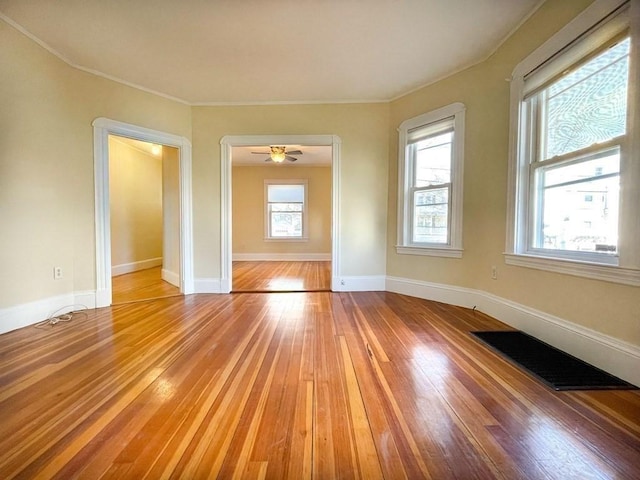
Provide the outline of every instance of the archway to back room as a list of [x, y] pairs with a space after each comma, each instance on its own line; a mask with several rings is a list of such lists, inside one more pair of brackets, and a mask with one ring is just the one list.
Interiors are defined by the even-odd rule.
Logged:
[[109, 177], [111, 272], [112, 276], [112, 305], [180, 295], [180, 285], [179, 162], [178, 148], [113, 135], [109, 135]]
[[[192, 196], [191, 177], [191, 144], [186, 138], [105, 118], [98, 118], [93, 123], [94, 135], [96, 257], [96, 308], [112, 305], [112, 274], [147, 266], [160, 258], [165, 271], [160, 270], [161, 277], [178, 287], [181, 294], [194, 293], [192, 222], [191, 200]], [[162, 227], [155, 227], [168, 233], [162, 237], [161, 257], [156, 257], [154, 253], [145, 253], [142, 259], [122, 260], [123, 256], [114, 256], [112, 249], [111, 200], [110, 182], [111, 172], [109, 157], [115, 144], [129, 148], [127, 141], [140, 149], [149, 148], [146, 143], [164, 146], [163, 164], [171, 167], [157, 172], [156, 177], [161, 176], [162, 187], [155, 186], [155, 197], [151, 202], [162, 203]], [[126, 168], [124, 174], [132, 176], [131, 182], [141, 181], [140, 175]], [[134, 241], [136, 251], [148, 239]], [[148, 295], [154, 298], [162, 295], [152, 292]], [[131, 288], [140, 290], [140, 285]], [[168, 161], [164, 162], [165, 153]], [[121, 205], [117, 208], [128, 208]]]
[[[338, 227], [337, 216], [338, 180], [339, 138], [332, 136], [246, 136], [242, 137], [224, 137], [223, 142], [223, 197], [229, 201], [223, 204], [223, 269], [228, 271], [228, 292], [329, 291], [338, 270]], [[278, 147], [284, 147], [284, 158], [278, 162]]]

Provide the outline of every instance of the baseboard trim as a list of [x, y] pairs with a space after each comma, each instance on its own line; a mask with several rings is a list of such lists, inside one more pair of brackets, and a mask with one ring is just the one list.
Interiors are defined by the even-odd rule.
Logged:
[[158, 257], [130, 263], [117, 265], [112, 266], [112, 277], [146, 269], [156, 267], [162, 265], [163, 259], [162, 257]]
[[386, 280], [386, 290], [392, 292], [470, 308], [474, 306], [480, 311], [489, 315], [512, 327], [519, 329], [625, 380], [636, 385], [640, 386], [640, 347], [563, 319], [483, 291], [447, 285], [438, 284], [388, 276]]
[[[640, 387], [640, 347], [549, 314], [483, 291], [461, 287], [388, 276], [342, 276], [332, 278], [332, 290], [337, 292], [358, 291], [387, 291], [469, 308], [476, 308], [510, 326], [521, 330]], [[73, 292], [6, 308], [0, 310], [0, 334], [41, 322], [53, 314], [61, 314], [84, 308], [97, 308], [102, 292], [92, 291]], [[195, 293], [229, 293], [228, 281], [218, 278], [201, 278], [194, 281]]]
[[234, 253], [232, 256], [232, 261], [331, 261], [331, 253]]
[[386, 276], [336, 276], [332, 278], [332, 291], [339, 292], [372, 291], [385, 291], [385, 284]]
[[180, 288], [180, 278], [179, 274], [166, 269], [162, 269], [161, 272], [161, 278], [165, 281], [179, 288]]
[[11, 307], [0, 309], [0, 334], [39, 323], [54, 315], [61, 315], [67, 312], [89, 308], [95, 308], [95, 292], [72, 292], [66, 294], [60, 295], [18, 305]]

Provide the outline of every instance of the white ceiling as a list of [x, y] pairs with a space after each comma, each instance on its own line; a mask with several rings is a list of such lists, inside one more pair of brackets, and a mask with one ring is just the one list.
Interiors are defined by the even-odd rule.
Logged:
[[17, 27], [74, 66], [192, 104], [277, 103], [387, 101], [485, 59], [539, 4], [541, 0], [326, 0], [320, 1], [276, 0], [0, 0], [0, 17]]

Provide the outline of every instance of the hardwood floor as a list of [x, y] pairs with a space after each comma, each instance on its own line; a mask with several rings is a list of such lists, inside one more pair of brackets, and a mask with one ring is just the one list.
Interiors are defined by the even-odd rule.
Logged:
[[331, 261], [284, 261], [280, 262], [274, 261], [233, 261], [232, 288], [234, 292], [266, 292], [289, 291], [329, 291], [331, 287]]
[[163, 280], [161, 274], [161, 267], [151, 268], [117, 276], [112, 278], [112, 303], [113, 305], [165, 297], [181, 295], [179, 288]]
[[640, 394], [636, 391], [554, 392], [505, 361], [474, 339], [468, 331], [506, 328], [502, 323], [478, 312], [389, 293], [318, 293], [195, 295], [122, 305], [75, 314], [72, 321], [42, 328], [29, 327], [0, 336], [0, 478], [183, 479], [243, 478], [296, 479], [376, 478], [487, 479], [640, 479]]

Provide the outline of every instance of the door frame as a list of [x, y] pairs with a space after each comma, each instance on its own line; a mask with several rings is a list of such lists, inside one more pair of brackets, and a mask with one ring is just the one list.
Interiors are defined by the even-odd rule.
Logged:
[[340, 235], [339, 209], [340, 203], [340, 174], [341, 140], [338, 135], [226, 135], [221, 140], [221, 261], [220, 284], [221, 293], [230, 293], [232, 288], [232, 147], [274, 145], [332, 146], [332, 236], [331, 267], [332, 273], [331, 288], [332, 292], [338, 289], [340, 273], [340, 249], [339, 245]]
[[182, 294], [194, 294], [192, 214], [192, 171], [191, 142], [183, 137], [101, 117], [93, 121], [94, 137], [95, 225], [96, 269], [96, 307], [104, 307], [112, 304], [111, 261], [110, 196], [109, 183], [109, 159], [108, 136], [113, 135], [174, 147], [179, 150], [180, 224], [180, 290]]

